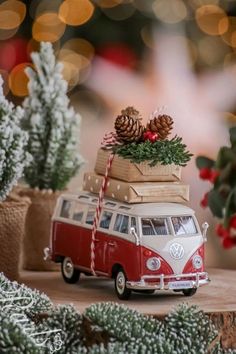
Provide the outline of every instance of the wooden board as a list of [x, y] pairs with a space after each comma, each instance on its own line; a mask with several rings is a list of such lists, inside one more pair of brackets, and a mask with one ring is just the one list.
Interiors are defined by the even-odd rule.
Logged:
[[21, 271], [21, 281], [30, 287], [35, 288], [45, 293], [52, 299], [55, 304], [69, 304], [73, 303], [77, 309], [81, 312], [93, 303], [105, 301], [113, 301], [122, 303], [145, 314], [151, 314], [162, 319], [172, 309], [182, 302], [187, 302], [191, 305], [193, 304], [197, 305], [205, 312], [209, 315], [221, 333], [221, 340], [225, 348], [230, 347], [236, 349], [236, 270], [209, 269], [211, 281], [210, 285], [199, 288], [197, 292], [193, 297], [187, 298], [181, 294], [168, 291], [156, 291], [153, 295], [149, 295], [134, 293], [129, 301], [122, 302], [115, 296], [113, 281], [108, 279], [82, 276], [78, 284], [69, 285], [64, 282], [59, 272], [35, 272]]

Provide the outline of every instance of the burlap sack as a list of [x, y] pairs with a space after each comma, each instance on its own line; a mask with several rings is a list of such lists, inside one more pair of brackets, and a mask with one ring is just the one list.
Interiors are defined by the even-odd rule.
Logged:
[[31, 202], [26, 218], [25, 229], [25, 233], [23, 243], [23, 269], [40, 271], [57, 270], [59, 269], [58, 265], [52, 262], [44, 260], [44, 248], [49, 246], [50, 238], [51, 220], [58, 196], [60, 195], [60, 192], [53, 193], [49, 191], [45, 190], [42, 191], [34, 189], [23, 189], [18, 193], [22, 196], [27, 196], [30, 198]]
[[19, 276], [19, 266], [21, 246], [23, 237], [25, 222], [27, 211], [31, 201], [27, 198], [22, 198], [15, 196], [11, 196], [5, 201], [0, 204], [0, 268], [0, 272], [2, 272], [11, 280], [18, 280]]

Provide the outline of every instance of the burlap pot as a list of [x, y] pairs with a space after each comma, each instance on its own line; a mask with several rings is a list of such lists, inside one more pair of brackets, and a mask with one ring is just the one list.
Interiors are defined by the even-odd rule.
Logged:
[[11, 280], [18, 280], [19, 276], [19, 267], [21, 246], [24, 232], [25, 220], [28, 208], [30, 204], [30, 200], [27, 198], [22, 198], [15, 196], [11, 196], [5, 201], [0, 204], [0, 248], [1, 252], [0, 257], [0, 272], [2, 272]]
[[44, 248], [49, 246], [50, 238], [51, 220], [58, 196], [62, 193], [58, 192], [53, 193], [49, 191], [45, 190], [42, 191], [34, 189], [26, 189], [23, 189], [18, 193], [22, 196], [27, 196], [30, 198], [31, 202], [26, 218], [25, 229], [25, 233], [23, 243], [23, 269], [41, 271], [57, 270], [60, 268], [55, 263], [44, 260]]

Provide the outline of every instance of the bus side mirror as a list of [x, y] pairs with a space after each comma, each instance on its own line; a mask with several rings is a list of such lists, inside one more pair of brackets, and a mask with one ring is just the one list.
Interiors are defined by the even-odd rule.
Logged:
[[207, 241], [207, 237], [206, 234], [207, 236], [207, 231], [209, 227], [209, 224], [206, 222], [205, 221], [202, 225], [202, 231], [203, 229], [202, 233], [203, 237], [203, 241], [206, 242]]
[[135, 239], [135, 244], [138, 246], [140, 244], [139, 239], [134, 227], [131, 227], [130, 229], [131, 235], [133, 235]]

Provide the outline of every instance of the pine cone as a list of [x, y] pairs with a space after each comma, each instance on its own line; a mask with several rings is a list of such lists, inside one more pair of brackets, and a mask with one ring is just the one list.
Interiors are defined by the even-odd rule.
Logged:
[[137, 142], [141, 139], [143, 134], [144, 128], [141, 123], [137, 118], [131, 117], [127, 115], [119, 115], [116, 119], [115, 124], [115, 128], [118, 139], [118, 140], [126, 143]]
[[141, 119], [139, 111], [138, 111], [132, 106], [128, 106], [128, 107], [122, 110], [121, 111], [121, 115], [126, 115], [137, 119]]
[[173, 120], [170, 116], [166, 115], [159, 115], [159, 116], [152, 119], [147, 125], [147, 129], [152, 131], [153, 132], [157, 132], [160, 140], [165, 140], [170, 133], [173, 128]]

